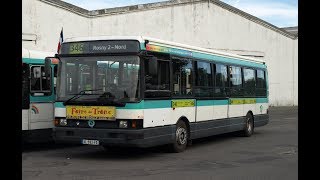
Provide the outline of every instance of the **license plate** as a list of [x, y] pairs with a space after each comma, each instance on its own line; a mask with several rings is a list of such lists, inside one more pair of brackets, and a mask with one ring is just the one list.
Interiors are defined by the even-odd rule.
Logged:
[[117, 109], [113, 106], [67, 106], [66, 109], [66, 113], [67, 119], [75, 119], [94, 120], [115, 120], [116, 110]]
[[97, 140], [93, 140], [83, 139], [82, 142], [82, 144], [93, 145], [99, 145], [99, 141]]

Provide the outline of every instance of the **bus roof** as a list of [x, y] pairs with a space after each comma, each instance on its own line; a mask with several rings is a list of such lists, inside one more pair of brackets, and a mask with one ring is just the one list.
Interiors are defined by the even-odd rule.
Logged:
[[45, 59], [45, 57], [52, 57], [56, 54], [54, 52], [42, 51], [33, 50], [29, 50], [25, 48], [22, 48], [22, 58], [28, 58], [41, 59]]
[[93, 37], [80, 37], [68, 38], [63, 42], [66, 43], [70, 42], [89, 41], [110, 40], [136, 40], [140, 42], [141, 43], [145, 43], [147, 40], [149, 44], [151, 44], [163, 46], [185, 50], [207, 54], [220, 56], [230, 58], [235, 58], [240, 60], [252, 62], [257, 63], [265, 64], [265, 60], [250, 57], [242, 56], [230, 53], [215, 50], [198, 47], [175, 42], [167, 41], [150, 37], [142, 36], [95, 36]]

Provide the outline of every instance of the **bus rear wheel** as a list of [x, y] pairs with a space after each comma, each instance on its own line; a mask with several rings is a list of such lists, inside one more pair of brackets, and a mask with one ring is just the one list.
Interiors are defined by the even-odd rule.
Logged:
[[184, 121], [178, 121], [177, 125], [176, 123], [176, 128], [174, 141], [172, 145], [171, 143], [171, 149], [172, 151], [177, 153], [182, 152], [186, 149], [188, 141], [189, 136], [187, 127]]
[[245, 118], [246, 118], [245, 123], [245, 128], [242, 132], [242, 136], [249, 137], [254, 133], [254, 127], [253, 116], [249, 113], [248, 113]]

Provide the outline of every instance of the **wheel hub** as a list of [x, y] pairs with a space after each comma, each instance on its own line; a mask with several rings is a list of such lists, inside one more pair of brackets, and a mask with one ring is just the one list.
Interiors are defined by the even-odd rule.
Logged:
[[249, 117], [248, 119], [247, 117], [247, 128], [248, 132], [251, 132], [252, 130], [252, 124]]
[[187, 139], [187, 131], [183, 128], [179, 127], [176, 132], [176, 140], [178, 143], [178, 144], [182, 145], [186, 143]]

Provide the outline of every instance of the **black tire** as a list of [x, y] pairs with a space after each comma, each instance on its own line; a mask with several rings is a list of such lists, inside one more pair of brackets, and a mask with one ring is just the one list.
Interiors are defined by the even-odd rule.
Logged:
[[249, 113], [246, 115], [245, 126], [245, 127], [243, 131], [241, 132], [242, 136], [249, 137], [254, 133], [254, 124], [253, 115], [252, 117], [251, 113]]
[[176, 129], [174, 141], [171, 145], [171, 151], [176, 153], [183, 152], [186, 148], [188, 143], [189, 135], [187, 127], [185, 123], [186, 122], [181, 121], [177, 121], [179, 122], [176, 125]]

